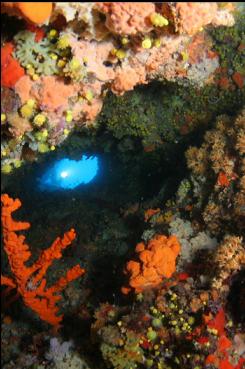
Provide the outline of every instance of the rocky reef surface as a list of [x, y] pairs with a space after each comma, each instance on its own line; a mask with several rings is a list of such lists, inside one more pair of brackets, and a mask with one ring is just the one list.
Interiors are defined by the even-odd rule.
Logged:
[[[145, 369], [241, 369], [245, 366], [244, 240], [245, 206], [245, 14], [243, 3], [171, 3], [94, 2], [90, 3], [1, 3], [2, 32], [1, 39], [1, 129], [2, 213], [2, 369]], [[64, 158], [79, 160], [83, 155], [99, 158], [99, 173], [90, 184], [81, 185], [72, 190], [42, 191], [37, 184], [49, 166]]]

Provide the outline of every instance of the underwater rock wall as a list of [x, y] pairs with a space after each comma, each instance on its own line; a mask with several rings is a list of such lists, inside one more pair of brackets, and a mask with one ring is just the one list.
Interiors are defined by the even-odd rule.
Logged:
[[[2, 359], [3, 369], [90, 369], [242, 369], [245, 363], [244, 310], [244, 281], [245, 259], [244, 237], [245, 209], [245, 117], [244, 113], [245, 91], [245, 22], [244, 3], [150, 3], [91, 3], [3, 3], [1, 8], [3, 24], [1, 44], [1, 160], [5, 194], [1, 195], [3, 232], [2, 243]], [[56, 237], [64, 232], [64, 238]]]
[[[102, 108], [105, 96], [111, 91], [120, 96], [140, 85], [145, 85], [152, 81], [173, 82], [176, 87], [175, 97], [178, 93], [178, 85], [188, 89], [194, 100], [199, 93], [201, 103], [208, 89], [214, 89], [214, 103], [229, 105], [231, 91], [236, 102], [244, 98], [244, 70], [242, 66], [243, 43], [242, 38], [242, 23], [235, 23], [235, 16], [239, 13], [234, 4], [230, 3], [143, 3], [139, 6], [135, 3], [53, 3], [51, 9], [47, 4], [42, 10], [35, 6], [35, 10], [45, 19], [31, 17], [27, 2], [23, 7], [9, 3], [3, 3], [2, 12], [23, 17], [27, 23], [21, 23], [13, 38], [2, 37], [1, 61], [2, 75], [1, 80], [2, 108], [1, 112], [2, 134], [2, 172], [7, 173], [21, 166], [23, 162], [36, 160], [38, 155], [53, 150], [64, 141], [72, 131], [83, 128], [96, 129], [96, 119]], [[177, 120], [177, 130], [181, 128], [184, 133], [189, 131], [189, 126], [199, 125], [186, 103], [175, 98], [169, 101], [163, 98], [163, 104], [172, 106], [171, 121]], [[145, 137], [144, 146], [151, 148], [165, 140], [165, 136], [151, 130], [150, 125], [156, 125], [155, 131], [161, 132], [161, 126], [164, 122], [165, 108], [161, 114], [152, 118], [160, 122], [148, 121], [143, 133]], [[223, 67], [221, 62], [227, 47], [226, 37], [232, 40], [231, 54], [228, 60], [235, 65]], [[113, 123], [118, 132], [128, 119], [125, 115], [118, 115]], [[109, 109], [121, 102], [113, 97], [107, 102]], [[6, 27], [12, 27], [11, 22], [15, 22], [15, 18], [7, 18]], [[108, 129], [117, 136], [117, 132], [110, 127], [112, 123], [109, 118]], [[129, 133], [135, 135], [134, 130], [137, 129], [137, 121]], [[176, 116], [180, 113], [185, 117], [184, 121]], [[173, 122], [166, 122], [170, 130]], [[146, 107], [146, 116], [152, 109]], [[213, 35], [206, 31], [211, 27]], [[202, 106], [197, 113], [202, 114]], [[205, 109], [208, 102], [204, 101]]]

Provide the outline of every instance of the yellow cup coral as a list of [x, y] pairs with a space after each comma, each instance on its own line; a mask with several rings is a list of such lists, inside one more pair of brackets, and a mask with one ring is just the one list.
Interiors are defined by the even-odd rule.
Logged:
[[41, 153], [45, 153], [49, 151], [49, 146], [47, 144], [43, 143], [39, 143], [38, 147], [38, 151]]
[[37, 114], [34, 118], [33, 122], [35, 126], [40, 127], [46, 122], [46, 116], [44, 114], [38, 113], [40, 114]]
[[165, 17], [158, 13], [153, 13], [150, 17], [151, 23], [156, 27], [163, 27], [168, 25], [169, 23], [167, 19]]
[[7, 174], [11, 173], [13, 168], [12, 167], [10, 164], [3, 164], [3, 166], [1, 168], [2, 173]]
[[93, 99], [93, 92], [90, 90], [88, 90], [85, 94], [85, 99], [86, 97], [87, 101], [91, 102]]
[[68, 110], [66, 113], [65, 119], [67, 123], [68, 121], [68, 123], [72, 122], [73, 118], [72, 111]]
[[61, 50], [65, 49], [70, 46], [69, 37], [66, 35], [62, 35], [58, 40], [57, 45], [58, 49], [62, 49]]
[[1, 114], [1, 123], [4, 123], [6, 120], [7, 119], [6, 114], [2, 113]]
[[24, 104], [20, 109], [21, 116], [24, 118], [28, 119], [32, 117], [34, 113], [34, 111], [33, 107], [29, 106], [28, 104]]
[[152, 42], [150, 38], [145, 38], [142, 42], [142, 44], [141, 44], [144, 49], [148, 49], [152, 47]]
[[126, 53], [123, 49], [119, 49], [118, 51], [117, 49], [116, 55], [118, 59], [124, 59], [126, 57]]

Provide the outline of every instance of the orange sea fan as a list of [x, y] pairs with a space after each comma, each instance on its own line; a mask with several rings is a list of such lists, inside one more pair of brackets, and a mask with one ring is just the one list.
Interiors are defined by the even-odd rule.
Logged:
[[16, 234], [16, 232], [30, 228], [30, 224], [26, 222], [13, 221], [12, 217], [12, 213], [22, 206], [20, 200], [11, 198], [6, 194], [1, 195], [2, 209], [2, 217], [3, 237], [4, 249], [8, 257], [10, 268], [13, 275], [12, 278], [1, 276], [1, 284], [5, 285], [11, 288], [16, 288], [18, 293], [22, 296], [24, 303], [38, 314], [41, 319], [58, 328], [64, 316], [57, 315], [59, 310], [56, 304], [62, 298], [59, 294], [66, 286], [70, 282], [83, 275], [86, 271], [78, 265], [75, 266], [68, 271], [65, 276], [60, 278], [53, 286], [46, 288], [46, 279], [44, 278], [48, 268], [52, 263], [54, 259], [59, 259], [62, 255], [61, 251], [70, 245], [76, 236], [74, 228], [64, 234], [63, 238], [58, 237], [49, 248], [43, 251], [35, 263], [28, 267], [24, 264], [30, 259], [31, 254], [29, 247], [25, 242], [25, 236]]

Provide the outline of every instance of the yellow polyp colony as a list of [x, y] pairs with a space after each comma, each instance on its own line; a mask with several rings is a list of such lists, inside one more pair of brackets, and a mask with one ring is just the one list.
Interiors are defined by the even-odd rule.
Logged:
[[161, 40], [160, 39], [156, 39], [155, 41], [154, 39], [154, 46], [158, 48], [161, 46]]
[[26, 104], [30, 107], [32, 108], [36, 108], [36, 101], [34, 99], [31, 99], [27, 100]]
[[1, 123], [4, 123], [6, 121], [7, 117], [5, 113], [1, 113]]
[[11, 172], [13, 168], [10, 164], [4, 164], [1, 168], [2, 173], [7, 174], [11, 173]]
[[45, 129], [41, 132], [43, 138], [47, 138], [48, 136], [48, 131], [49, 130]]
[[37, 141], [42, 141], [43, 138], [41, 132], [36, 132], [35, 135], [34, 135]]
[[37, 141], [46, 141], [46, 140], [48, 136], [48, 130], [46, 129], [43, 130], [35, 133], [35, 137]]
[[39, 75], [36, 72], [34, 68], [31, 64], [28, 64], [26, 68], [27, 69], [27, 73], [32, 79], [32, 80], [36, 81], [39, 79]]
[[[65, 67], [63, 69], [64, 76], [71, 78], [74, 81], [80, 82], [84, 77], [85, 75], [85, 68], [80, 62], [78, 59], [73, 57], [68, 63], [65, 63]], [[60, 60], [58, 63], [58, 66], [62, 68], [63, 63], [62, 62], [66, 62], [63, 60], [62, 59], [60, 64]]]
[[50, 56], [53, 60], [57, 60], [58, 59], [58, 55], [54, 53], [51, 53]]
[[32, 117], [34, 113], [34, 108], [29, 105], [27, 103], [23, 105], [20, 109], [21, 116], [24, 118], [27, 118], [28, 119]]
[[31, 76], [32, 78], [34, 76], [35, 72], [35, 71], [34, 67], [30, 64], [28, 64], [26, 68], [27, 68], [27, 74]]
[[32, 77], [33, 81], [37, 81], [39, 79], [39, 75], [38, 74], [34, 74]]
[[116, 56], [116, 54], [118, 50], [115, 48], [113, 48], [110, 52], [111, 55]]
[[22, 164], [22, 161], [19, 159], [15, 159], [13, 163], [15, 168], [20, 168]]
[[154, 331], [151, 327], [149, 328], [148, 329], [147, 335], [146, 335], [149, 341], [154, 341], [157, 337], [157, 333], [158, 332]]
[[90, 90], [86, 92], [85, 95], [86, 100], [90, 102], [92, 101], [94, 96], [93, 97], [93, 92]]
[[67, 123], [68, 121], [68, 123], [72, 122], [73, 118], [72, 113], [72, 111], [68, 110], [66, 113], [65, 119]]
[[58, 61], [57, 66], [60, 68], [64, 68], [66, 64], [66, 61], [61, 59], [61, 60]]
[[158, 13], [153, 13], [150, 17], [151, 23], [156, 27], [163, 27], [168, 25], [169, 23], [167, 19], [165, 17]]
[[53, 29], [49, 31], [47, 36], [49, 40], [53, 40], [57, 38], [58, 36], [58, 31], [54, 29]]
[[47, 144], [43, 143], [39, 143], [38, 146], [38, 151], [41, 153], [47, 153], [49, 150], [49, 146]]
[[182, 53], [181, 51], [181, 55], [184, 62], [186, 62], [189, 58], [188, 52], [187, 51], [183, 51]]
[[116, 55], [118, 59], [124, 59], [126, 57], [126, 53], [125, 50], [121, 49], [117, 50], [115, 55]]
[[122, 45], [127, 45], [129, 43], [129, 39], [127, 37], [123, 37], [121, 40]]
[[44, 114], [38, 113], [40, 114], [37, 114], [34, 118], [33, 122], [35, 126], [40, 127], [46, 122], [46, 116]]
[[142, 42], [141, 46], [145, 49], [150, 49], [152, 46], [152, 40], [149, 38], [145, 38]]
[[69, 47], [70, 46], [69, 37], [65, 35], [64, 35], [60, 37], [57, 43], [57, 48], [63, 50]]
[[72, 58], [72, 60], [70, 62], [70, 67], [71, 71], [76, 71], [80, 69], [81, 67], [81, 65], [78, 59], [74, 58]]

